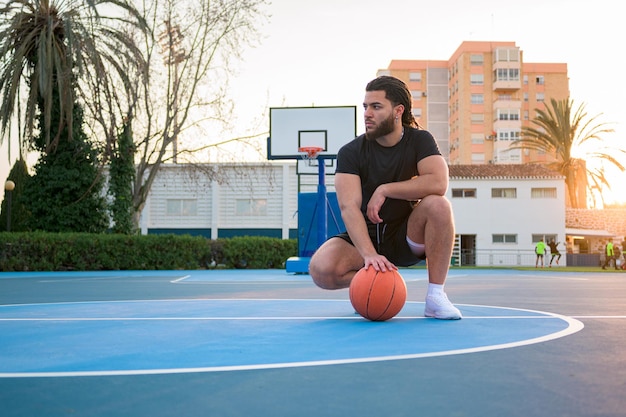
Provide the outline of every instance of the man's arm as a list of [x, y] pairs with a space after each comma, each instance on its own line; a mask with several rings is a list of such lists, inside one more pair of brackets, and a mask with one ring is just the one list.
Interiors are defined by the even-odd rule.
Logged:
[[432, 155], [421, 160], [418, 164], [418, 169], [419, 175], [409, 180], [399, 182], [383, 184], [377, 188], [368, 203], [367, 210], [367, 215], [370, 220], [375, 223], [379, 223], [383, 221], [379, 216], [380, 209], [387, 198], [391, 198], [410, 201], [416, 201], [430, 195], [438, 195], [443, 196], [447, 192], [449, 181], [449, 172], [447, 164], [442, 156], [438, 155]]
[[397, 269], [394, 265], [383, 256], [378, 253], [369, 236], [366, 222], [361, 211], [362, 195], [361, 181], [359, 175], [340, 173], [335, 174], [335, 186], [338, 202], [346, 229], [356, 249], [364, 260], [364, 266], [368, 268], [371, 264], [376, 270], [386, 270]]

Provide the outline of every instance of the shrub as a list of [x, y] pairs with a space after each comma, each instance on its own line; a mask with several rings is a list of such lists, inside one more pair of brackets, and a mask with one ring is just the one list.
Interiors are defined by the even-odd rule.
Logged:
[[210, 240], [200, 236], [166, 234], [150, 235], [97, 234], [79, 233], [37, 233], [0, 233], [0, 271], [53, 271], [82, 270], [149, 270], [204, 269], [210, 267], [266, 269], [270, 268], [283, 268], [287, 258], [297, 254], [297, 241], [262, 237], [251, 237]]

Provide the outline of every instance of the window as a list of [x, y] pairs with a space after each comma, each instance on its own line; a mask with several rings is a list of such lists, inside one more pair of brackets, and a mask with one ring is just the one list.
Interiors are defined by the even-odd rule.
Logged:
[[166, 199], [166, 216], [197, 216], [197, 199]]
[[515, 68], [500, 68], [495, 71], [495, 81], [519, 81], [519, 69]]
[[471, 104], [483, 104], [484, 102], [484, 95], [482, 94], [471, 94]]
[[471, 158], [472, 164], [483, 164], [485, 160], [485, 156], [484, 153], [477, 153], [473, 152], [471, 155]]
[[517, 235], [515, 234], [492, 234], [492, 243], [514, 244], [518, 243], [517, 242]]
[[475, 66], [479, 66], [483, 65], [483, 63], [484, 59], [482, 54], [471, 54], [470, 57], [470, 61], [471, 65]]
[[413, 116], [417, 118], [421, 118], [422, 114], [422, 109], [420, 108], [412, 108], [412, 112]]
[[452, 197], [457, 198], [475, 198], [476, 196], [476, 189], [452, 189]]
[[236, 202], [235, 214], [238, 216], [267, 216], [267, 199], [237, 199]]
[[504, 141], [515, 141], [520, 139], [520, 130], [518, 129], [513, 129], [507, 130], [499, 129], [497, 133], [497, 140]]
[[422, 76], [421, 72], [410, 72], [409, 75], [409, 81], [412, 82], [421, 82], [422, 78]]
[[497, 109], [496, 114], [496, 119], [499, 120], [520, 120], [520, 110], [518, 109]]
[[519, 62], [519, 48], [497, 48], [495, 51], [495, 60], [499, 62]]
[[537, 76], [536, 79], [536, 84], [541, 85], [545, 84], [544, 83], [544, 76]]
[[516, 198], [516, 188], [492, 188], [492, 198]]
[[482, 74], [471, 74], [470, 77], [470, 84], [473, 85], [483, 85], [484, 83], [484, 75]]
[[415, 100], [421, 100], [423, 95], [423, 92], [419, 90], [415, 90], [411, 91], [412, 98]]
[[557, 198], [557, 192], [556, 188], [532, 188], [531, 191], [531, 198], [536, 199], [540, 199], [538, 198], [545, 199], [553, 199]]
[[474, 124], [483, 124], [484, 122], [484, 114], [482, 113], [472, 113], [471, 116], [471, 123]]
[[539, 240], [543, 239], [546, 243], [553, 239], [556, 241], [558, 241], [557, 235], [555, 234], [532, 234], [532, 242], [535, 243], [539, 242]]
[[539, 102], [544, 102], [545, 98], [545, 96], [543, 92], [540, 92], [536, 93], [536, 101]]

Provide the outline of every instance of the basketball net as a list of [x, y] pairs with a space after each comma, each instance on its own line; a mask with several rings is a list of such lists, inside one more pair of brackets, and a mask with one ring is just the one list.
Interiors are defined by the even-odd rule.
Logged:
[[311, 146], [307, 147], [302, 147], [298, 148], [298, 150], [301, 154], [303, 160], [310, 161], [316, 159], [318, 155], [323, 149], [324, 148], [318, 147]]

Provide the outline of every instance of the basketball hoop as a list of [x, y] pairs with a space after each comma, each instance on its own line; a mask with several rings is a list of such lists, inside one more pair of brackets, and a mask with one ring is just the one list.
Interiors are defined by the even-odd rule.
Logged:
[[306, 147], [299, 147], [298, 150], [302, 155], [302, 159], [307, 160], [311, 160], [316, 159], [318, 155], [323, 149], [322, 147], [308, 146]]

